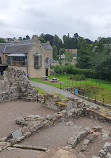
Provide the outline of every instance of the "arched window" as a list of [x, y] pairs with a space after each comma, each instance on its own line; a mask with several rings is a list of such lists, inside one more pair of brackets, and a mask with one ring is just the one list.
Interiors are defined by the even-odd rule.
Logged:
[[34, 55], [34, 68], [38, 69], [39, 68], [42, 66], [42, 58], [41, 54], [37, 53], [35, 54]]

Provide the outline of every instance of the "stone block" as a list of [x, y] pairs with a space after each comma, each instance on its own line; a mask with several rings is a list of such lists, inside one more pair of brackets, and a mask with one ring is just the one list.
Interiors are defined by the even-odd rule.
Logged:
[[0, 142], [0, 147], [1, 149], [5, 149], [10, 146], [10, 143], [6, 142]]

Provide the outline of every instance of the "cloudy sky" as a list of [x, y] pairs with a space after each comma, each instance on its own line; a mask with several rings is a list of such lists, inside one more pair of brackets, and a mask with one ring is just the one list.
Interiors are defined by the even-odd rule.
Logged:
[[39, 34], [44, 33], [53, 34], [51, 35], [57, 34], [61, 38], [63, 34], [67, 34], [70, 33], [71, 37], [73, 34], [77, 32], [80, 36], [94, 40], [98, 37], [111, 37], [111, 0], [0, 0], [0, 37], [18, 37], [27, 35], [27, 34], [31, 36], [34, 34], [41, 35]]

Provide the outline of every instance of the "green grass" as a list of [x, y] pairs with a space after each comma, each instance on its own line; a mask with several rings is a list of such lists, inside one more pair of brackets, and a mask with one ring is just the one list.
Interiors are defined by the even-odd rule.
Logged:
[[35, 88], [37, 89], [39, 94], [45, 95], [47, 92], [48, 91], [45, 91], [42, 89], [38, 87]]
[[67, 100], [69, 98], [62, 95], [59, 93], [56, 94], [62, 99]]
[[[38, 91], [39, 94], [45, 95], [45, 94], [49, 92], [45, 91], [42, 89], [38, 87], [35, 87]], [[65, 97], [59, 93], [56, 94], [62, 99], [67, 100], [69, 98]]]
[[69, 79], [71, 75], [61, 75], [55, 74], [57, 75], [52, 75], [48, 76], [49, 79], [56, 78], [60, 79], [58, 80], [63, 82], [65, 83], [56, 83], [58, 84], [48, 82], [46, 81], [42, 81], [39, 79], [30, 79], [30, 80], [46, 84], [56, 86], [54, 87], [60, 88], [64, 88], [78, 86], [84, 89], [86, 93], [85, 95], [91, 97], [91, 98], [95, 98], [95, 94], [96, 95], [96, 99], [102, 101], [103, 101], [103, 96], [105, 100], [105, 103], [110, 104], [111, 104], [111, 82], [97, 79], [93, 79], [87, 78], [86, 80], [80, 81], [75, 81], [69, 80]]

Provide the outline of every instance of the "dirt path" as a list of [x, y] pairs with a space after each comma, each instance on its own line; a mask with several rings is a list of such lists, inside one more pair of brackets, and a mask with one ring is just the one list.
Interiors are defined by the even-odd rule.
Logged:
[[17, 101], [9, 102], [1, 104], [0, 105], [0, 138], [7, 136], [8, 136], [9, 132], [11, 132], [17, 130], [19, 127], [14, 123], [14, 119], [15, 121], [17, 117], [24, 117], [28, 115], [37, 115], [46, 116], [47, 114], [51, 114], [55, 113], [55, 111], [41, 106], [39, 103], [35, 102], [26, 102], [19, 100]]

